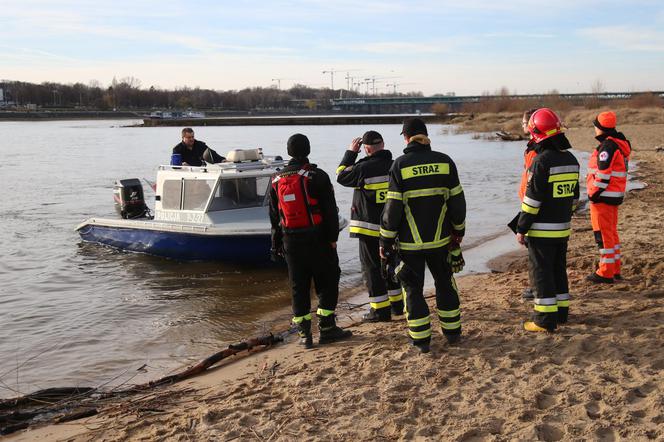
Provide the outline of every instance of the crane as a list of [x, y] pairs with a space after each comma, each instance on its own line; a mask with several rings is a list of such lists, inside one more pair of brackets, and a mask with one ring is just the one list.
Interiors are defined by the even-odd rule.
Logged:
[[270, 80], [272, 81], [276, 81], [277, 83], [277, 89], [281, 89], [281, 81], [284, 80], [292, 80], [294, 79], [286, 78], [274, 78]]
[[411, 82], [408, 82], [404, 83], [392, 83], [386, 84], [386, 87], [393, 87], [393, 94], [395, 94], [396, 96], [397, 88], [398, 87], [403, 85], [418, 84], [416, 83]]
[[360, 69], [349, 69], [351, 70], [346, 70], [346, 76], [344, 77], [347, 81], [347, 90], [351, 90], [353, 88], [354, 82], [355, 77], [351, 76], [350, 73], [351, 72], [356, 71], [360, 71]]
[[337, 70], [332, 68], [332, 69], [322, 71], [323, 74], [330, 74], [331, 84], [331, 89], [334, 90], [334, 74], [337, 73], [342, 72], [346, 72], [346, 76], [345, 79], [347, 80], [347, 84], [350, 85], [350, 79], [353, 77], [350, 77], [349, 73], [353, 71], [357, 71], [360, 69], [347, 69]]
[[363, 80], [367, 82], [367, 95], [368, 93], [368, 84], [371, 83], [372, 87], [372, 92], [374, 96], [376, 94], [376, 90], [375, 83], [378, 81], [387, 80], [385, 79], [403, 78], [400, 76], [395, 76], [383, 77], [371, 76], [373, 77], [366, 78]]

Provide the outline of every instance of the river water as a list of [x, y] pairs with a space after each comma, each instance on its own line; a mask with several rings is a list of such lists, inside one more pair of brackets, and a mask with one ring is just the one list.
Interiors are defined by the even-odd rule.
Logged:
[[[73, 228], [90, 216], [115, 217], [111, 189], [116, 178], [155, 178], [157, 165], [168, 163], [171, 147], [179, 141], [179, 128], [164, 127], [152, 128], [127, 127], [137, 121], [104, 121], [0, 122], [2, 209], [0, 213], [0, 397], [9, 397], [52, 386], [94, 386], [106, 383], [152, 379], [223, 348], [228, 344], [266, 331], [266, 313], [289, 307], [290, 297], [284, 270], [246, 268], [216, 263], [187, 263], [123, 252], [81, 242]], [[468, 203], [467, 244], [480, 244], [506, 230], [505, 225], [518, 210], [516, 188], [522, 165], [523, 143], [489, 141], [453, 134], [449, 126], [429, 125], [433, 147], [449, 154], [456, 161]], [[196, 127], [196, 136], [223, 155], [230, 149], [261, 147], [267, 155], [286, 155], [285, 142], [295, 131], [308, 135], [312, 145], [311, 160], [332, 175], [351, 139], [372, 128], [383, 134], [388, 149], [398, 156], [404, 148], [399, 125], [372, 127], [348, 126]], [[356, 241], [343, 231], [338, 246], [342, 271], [342, 292], [361, 285]], [[340, 211], [348, 216], [352, 190], [335, 185]], [[470, 261], [470, 269], [482, 269], [485, 263]], [[145, 185], [149, 204], [153, 195]], [[288, 314], [279, 325], [288, 326]]]

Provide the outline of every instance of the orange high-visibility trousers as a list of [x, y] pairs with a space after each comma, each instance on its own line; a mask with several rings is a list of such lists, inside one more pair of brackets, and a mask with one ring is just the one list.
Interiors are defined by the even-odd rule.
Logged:
[[615, 274], [620, 274], [620, 242], [617, 229], [618, 217], [618, 206], [602, 203], [590, 203], [590, 210], [591, 222], [596, 241], [599, 247], [600, 255], [599, 267], [597, 271], [597, 275], [607, 278], [613, 278]]

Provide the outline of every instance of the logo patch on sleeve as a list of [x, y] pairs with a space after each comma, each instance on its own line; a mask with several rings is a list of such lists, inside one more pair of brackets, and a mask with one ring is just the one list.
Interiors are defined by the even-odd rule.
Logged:
[[555, 182], [553, 185], [553, 197], [555, 198], [574, 197], [574, 191], [577, 185], [578, 181], [564, 181], [560, 182]]
[[600, 161], [604, 161], [608, 160], [609, 155], [608, 152], [604, 151], [599, 154], [599, 159]]

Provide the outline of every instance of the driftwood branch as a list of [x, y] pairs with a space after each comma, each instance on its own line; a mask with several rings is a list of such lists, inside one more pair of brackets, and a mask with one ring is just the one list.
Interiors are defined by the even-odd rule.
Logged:
[[[284, 340], [291, 330], [276, 335], [271, 334], [251, 339], [235, 344], [231, 344], [227, 348], [208, 357], [196, 364], [178, 373], [160, 378], [154, 381], [121, 390], [117, 390], [92, 396], [100, 390], [96, 388], [50, 388], [19, 397], [0, 401], [0, 435], [6, 435], [27, 428], [36, 420], [46, 423], [63, 423], [95, 415], [99, 412], [95, 404], [105, 399], [133, 394], [164, 385], [176, 383], [202, 373], [215, 364], [224, 359], [242, 352], [251, 350], [260, 347], [268, 347]], [[43, 418], [50, 415], [48, 419]]]
[[520, 141], [525, 140], [527, 139], [525, 135], [512, 133], [510, 132], [500, 131], [495, 133], [497, 137], [505, 141]]
[[225, 349], [208, 357], [197, 364], [181, 372], [161, 378], [157, 380], [133, 387], [132, 390], [143, 390], [162, 385], [175, 383], [197, 375], [203, 372], [218, 362], [226, 358], [234, 355], [243, 351], [247, 351], [260, 346], [270, 346], [278, 342], [284, 341], [282, 336], [269, 335], [247, 340], [238, 344], [231, 344]]

